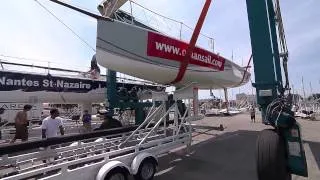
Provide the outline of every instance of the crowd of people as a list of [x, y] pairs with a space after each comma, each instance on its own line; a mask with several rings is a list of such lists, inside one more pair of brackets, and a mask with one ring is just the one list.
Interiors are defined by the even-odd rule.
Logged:
[[[58, 109], [52, 108], [50, 111], [50, 116], [43, 119], [41, 124], [42, 134], [43, 139], [56, 137], [59, 136], [63, 136], [65, 133], [65, 128], [63, 123], [63, 119], [59, 116], [60, 114]], [[99, 127], [94, 129], [92, 127], [92, 116], [88, 110], [84, 110], [84, 111], [81, 117], [83, 133], [88, 133], [92, 131], [108, 129], [112, 128], [123, 127], [119, 120], [113, 118], [113, 114], [109, 112], [99, 114], [103, 117], [103, 121]], [[28, 111], [32, 110], [32, 105], [25, 105], [21, 111], [17, 112], [16, 117], [15, 115], [14, 121], [15, 133], [13, 138], [9, 143], [14, 143], [18, 139], [23, 142], [27, 141], [29, 137], [28, 128], [30, 120], [28, 118]], [[0, 108], [0, 114], [4, 114], [5, 110], [4, 108]], [[1, 123], [1, 116], [0, 121]], [[1, 133], [0, 136], [1, 138]]]
[[[59, 136], [65, 134], [64, 124], [63, 123], [63, 118], [59, 117], [59, 113], [58, 109], [54, 108], [50, 110], [50, 115], [42, 120], [41, 128], [42, 130], [42, 138], [50, 138]], [[84, 111], [81, 117], [83, 133], [88, 133], [92, 131], [108, 129], [113, 128], [122, 127], [121, 122], [113, 118], [113, 114], [109, 112], [99, 114], [103, 117], [103, 121], [98, 128], [92, 128], [92, 116], [88, 110], [84, 110]], [[15, 143], [16, 139], [20, 139], [23, 142], [28, 140], [28, 129], [29, 121], [27, 117], [27, 112], [32, 109], [32, 105], [25, 105], [22, 111], [18, 112], [15, 117], [15, 127], [16, 131], [14, 136], [10, 143]], [[252, 104], [249, 108], [251, 122], [255, 122], [255, 108]], [[4, 113], [5, 109], [0, 107], [0, 115]], [[0, 132], [0, 139], [1, 137], [1, 130]], [[1, 123], [1, 116], [0, 121]]]
[[[55, 137], [59, 135], [58, 132], [59, 130], [61, 135], [64, 135], [63, 119], [59, 117], [59, 110], [54, 108], [50, 110], [50, 116], [49, 116], [42, 120], [42, 126], [41, 124], [42, 134], [42, 138], [50, 138]], [[15, 134], [13, 138], [10, 142], [10, 143], [14, 143], [17, 139], [19, 139], [23, 142], [27, 141], [29, 137], [28, 128], [28, 126], [30, 121], [27, 114], [32, 108], [32, 106], [30, 105], [24, 105], [23, 110], [18, 112], [15, 117], [14, 121], [15, 129]]]
[[[63, 119], [59, 115], [59, 110], [54, 108], [50, 110], [50, 115], [42, 120], [41, 126], [42, 132], [42, 138], [50, 138], [65, 134], [65, 128], [64, 130]], [[13, 138], [9, 143], [14, 143], [19, 138], [22, 142], [27, 141], [29, 136], [28, 131], [28, 127], [30, 120], [28, 120], [28, 111], [32, 110], [32, 105], [25, 105], [22, 110], [17, 113], [14, 119], [15, 133]], [[109, 113], [102, 115], [104, 120], [102, 124], [98, 128], [92, 129], [91, 120], [92, 122], [92, 117], [88, 110], [84, 110], [83, 114], [81, 118], [83, 126], [83, 133], [87, 133], [93, 130], [99, 130], [122, 126], [120, 122], [112, 117]], [[89, 77], [93, 79], [98, 79], [100, 76], [100, 69], [96, 59], [96, 55], [93, 55], [91, 62], [91, 66], [89, 71], [83, 74], [85, 77]], [[4, 114], [5, 110], [4, 108], [0, 108], [0, 128], [4, 123], [1, 118], [1, 115]], [[2, 134], [0, 129], [0, 139], [2, 139]]]

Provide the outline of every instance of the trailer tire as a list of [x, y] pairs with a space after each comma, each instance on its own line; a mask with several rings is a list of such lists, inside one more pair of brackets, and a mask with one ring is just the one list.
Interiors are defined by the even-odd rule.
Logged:
[[126, 169], [119, 167], [112, 169], [106, 176], [104, 179], [105, 180], [128, 180], [128, 173]]
[[141, 164], [140, 163], [139, 169], [136, 175], [134, 175], [134, 179], [137, 180], [152, 180], [156, 172], [157, 162], [156, 160], [150, 157], [145, 159], [144, 159]]
[[257, 140], [256, 149], [256, 154], [257, 172], [259, 180], [291, 180], [291, 175], [287, 167], [287, 157], [285, 143], [283, 139], [273, 130], [268, 129], [262, 131], [259, 136]]

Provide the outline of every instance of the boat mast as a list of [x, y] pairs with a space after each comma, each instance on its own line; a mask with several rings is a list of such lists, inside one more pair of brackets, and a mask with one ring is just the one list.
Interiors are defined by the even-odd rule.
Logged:
[[306, 95], [304, 85], [304, 80], [302, 75], [302, 81], [303, 95], [303, 100], [305, 109], [306, 111]]
[[86, 15], [96, 19], [103, 19], [110, 20], [109, 18], [103, 17], [101, 16], [90, 12], [77, 7], [71, 5], [61, 1], [57, 0], [49, 0], [52, 2], [63, 6], [76, 11], [78, 12]]

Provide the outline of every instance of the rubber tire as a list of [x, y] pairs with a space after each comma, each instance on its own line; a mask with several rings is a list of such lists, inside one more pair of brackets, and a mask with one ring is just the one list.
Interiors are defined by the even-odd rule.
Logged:
[[[156, 160], [155, 160], [152, 158], [147, 158], [143, 160], [139, 167], [138, 171], [136, 175], [134, 175], [134, 179], [137, 180], [152, 180], [156, 172], [157, 163]], [[148, 179], [144, 179], [141, 174], [142, 168], [142, 167], [144, 163], [151, 163], [153, 166], [153, 172], [152, 176]]]
[[111, 180], [109, 179], [113, 176], [112, 175], [119, 173], [123, 174], [124, 176], [124, 180], [128, 180], [128, 173], [124, 168], [118, 167], [114, 169], [113, 169], [108, 173], [104, 179], [105, 180]]
[[263, 130], [260, 134], [257, 140], [256, 149], [256, 154], [257, 172], [259, 180], [292, 180], [291, 175], [288, 171], [287, 166], [287, 159], [285, 143], [283, 139], [273, 130]]

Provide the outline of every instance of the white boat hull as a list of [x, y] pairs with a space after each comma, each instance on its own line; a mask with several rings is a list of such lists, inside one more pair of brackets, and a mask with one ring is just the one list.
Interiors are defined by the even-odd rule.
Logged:
[[[96, 55], [99, 64], [107, 68], [133, 76], [158, 83], [163, 84], [169, 84], [174, 80], [178, 73], [181, 60], [181, 51], [175, 55], [161, 52], [155, 52], [150, 50], [150, 46], [153, 42], [150, 43], [150, 37], [155, 36], [163, 40], [164, 42], [171, 41], [185, 47], [186, 43], [159, 34], [146, 29], [117, 21], [112, 21], [98, 20], [97, 52]], [[244, 69], [241, 67], [227, 60], [212, 53], [199, 48], [196, 49], [205, 55], [209, 53], [210, 58], [204, 59], [197, 61], [193, 59], [189, 65], [183, 78], [179, 83], [175, 84], [175, 86], [182, 86], [194, 82], [198, 84], [200, 89], [216, 89], [232, 87], [236, 87], [247, 83], [250, 77], [250, 73], [246, 72], [244, 77]], [[219, 59], [214, 59], [215, 57], [219, 57]]]

